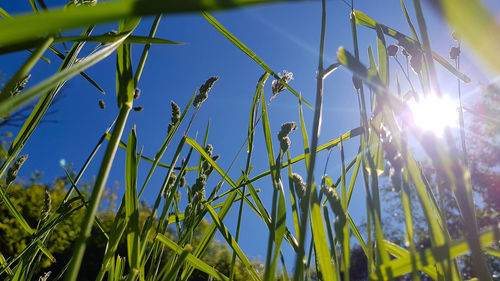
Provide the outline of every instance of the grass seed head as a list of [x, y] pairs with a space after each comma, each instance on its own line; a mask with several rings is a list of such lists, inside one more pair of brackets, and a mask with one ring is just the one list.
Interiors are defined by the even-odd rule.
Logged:
[[47, 189], [45, 189], [44, 196], [44, 205], [42, 210], [41, 215], [42, 220], [46, 220], [48, 217], [50, 213], [51, 209], [51, 198], [50, 194]]
[[100, 109], [105, 109], [106, 107], [106, 105], [104, 101], [103, 100], [99, 100], [98, 102]]
[[281, 126], [281, 130], [278, 134], [278, 138], [280, 142], [280, 147], [283, 152], [286, 152], [290, 146], [291, 142], [288, 136], [292, 130], [296, 130], [297, 126], [295, 122], [287, 122]]
[[178, 121], [179, 123], [181, 113], [180, 111], [180, 107], [173, 101], [171, 101], [171, 107], [172, 111], [171, 120], [171, 124], [175, 125]]
[[208, 92], [210, 91], [214, 84], [219, 78], [214, 76], [210, 78], [200, 87], [198, 95], [195, 98], [193, 104], [194, 107], [199, 107], [199, 105], [205, 101], [208, 97]]
[[279, 80], [274, 80], [272, 83], [272, 87], [273, 97], [282, 92], [285, 90], [285, 86], [284, 83], [288, 84], [292, 79], [293, 81], [293, 73], [285, 70], [283, 70], [283, 74], [281, 73], [278, 74]]
[[144, 110], [144, 107], [140, 106], [136, 106], [138, 107], [133, 107], [133, 110], [137, 112], [140, 112]]
[[139, 99], [141, 94], [141, 90], [139, 88], [135, 88], [134, 93], [134, 99]]
[[292, 180], [295, 191], [296, 192], [299, 199], [301, 199], [305, 196], [306, 188], [306, 184], [303, 179], [299, 174], [295, 173], [293, 173], [292, 176]]
[[399, 49], [398, 46], [394, 45], [389, 45], [387, 48], [387, 55], [392, 57], [396, 56]]
[[8, 187], [17, 177], [19, 171], [22, 166], [28, 157], [28, 155], [25, 155], [18, 157], [16, 161], [12, 164], [7, 173], [6, 183]]
[[449, 55], [452, 60], [456, 60], [460, 54], [461, 52], [459, 48], [457, 47], [451, 47]]
[[19, 94], [25, 87], [28, 82], [28, 81], [31, 76], [31, 74], [29, 74], [27, 75], [17, 83], [11, 93], [11, 96], [14, 96]]

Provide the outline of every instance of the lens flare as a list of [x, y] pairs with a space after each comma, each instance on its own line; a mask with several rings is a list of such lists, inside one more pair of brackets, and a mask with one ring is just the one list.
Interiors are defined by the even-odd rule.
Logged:
[[442, 136], [445, 128], [448, 127], [456, 127], [458, 120], [458, 114], [457, 110], [458, 106], [457, 102], [447, 97], [440, 98], [433, 94], [429, 95], [429, 96], [422, 98], [417, 102], [412, 100], [409, 104], [409, 107], [412, 113], [414, 126], [415, 125], [426, 131], [431, 131], [437, 136]]

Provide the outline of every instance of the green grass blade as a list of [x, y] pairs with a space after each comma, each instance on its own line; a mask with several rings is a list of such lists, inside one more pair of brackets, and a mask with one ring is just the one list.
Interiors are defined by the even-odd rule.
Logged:
[[[341, 135], [341, 137], [334, 139], [324, 144], [317, 147], [316, 151], [318, 152], [329, 149], [336, 146], [340, 143], [340, 139], [345, 140], [343, 141], [353, 138], [362, 134], [362, 129], [358, 127], [345, 133]], [[291, 161], [286, 162], [282, 164], [280, 169], [282, 169], [290, 165], [294, 164], [303, 160], [306, 158], [307, 154], [302, 154], [302, 155], [292, 158]], [[271, 170], [262, 173], [250, 179], [248, 182], [253, 182], [271, 174]]]
[[[201, 260], [197, 258], [193, 255], [189, 253], [185, 258], [186, 262], [189, 262], [192, 266], [201, 271], [206, 273], [211, 276], [219, 280], [225, 281], [230, 279], [229, 278]], [[173, 241], [169, 239], [169, 238], [162, 234], [158, 234], [155, 238], [172, 250], [177, 254], [182, 254], [185, 250], [180, 247]]]
[[319, 265], [323, 279], [326, 281], [338, 281], [338, 276], [334, 270], [334, 265], [330, 256], [328, 244], [326, 236], [326, 231], [324, 226], [323, 219], [321, 212], [320, 202], [314, 189], [313, 188], [312, 197], [312, 203], [310, 215], [311, 226], [315, 249], [318, 259]]
[[[105, 94], [105, 91], [92, 79], [89, 75], [82, 71], [80, 74], [85, 79], [98, 90], [102, 93]], [[66, 57], [63, 53], [58, 50], [53, 46], [51, 46], [50, 49], [53, 53], [61, 59], [64, 60]]]
[[388, 56], [387, 54], [386, 45], [384, 34], [381, 26], [377, 24], [375, 27], [377, 38], [378, 63], [378, 68], [379, 76], [381, 80], [385, 85], [389, 85], [390, 83], [389, 79], [390, 75]]
[[282, 0], [246, 0], [224, 1], [184, 1], [142, 0], [140, 1], [120, 1], [100, 3], [94, 6], [67, 7], [55, 10], [45, 11], [35, 14], [30, 14], [18, 16], [4, 20], [0, 22], [0, 46], [4, 46], [10, 44], [34, 40], [47, 35], [57, 35], [63, 30], [67, 30], [89, 25], [110, 22], [134, 16], [156, 15], [160, 13], [173, 14], [171, 13], [195, 12], [228, 8], [234, 8], [242, 6], [263, 3], [284, 1]]
[[0, 104], [0, 115], [7, 115], [38, 96], [43, 93], [43, 92], [54, 88], [54, 86], [71, 78], [78, 74], [85, 69], [97, 63], [113, 53], [126, 37], [123, 37], [122, 40], [108, 46], [65, 69], [50, 77], [36, 85], [28, 89], [21, 95], [15, 96]]
[[137, 140], [135, 127], [129, 133], [126, 157], [125, 180], [126, 185], [125, 194], [125, 203], [126, 219], [128, 222], [126, 231], [128, 260], [129, 265], [132, 271], [138, 270], [140, 257], [139, 224], [138, 202], [137, 189], [137, 178], [138, 160], [136, 150], [137, 152]]
[[[139, 81], [142, 74], [142, 73], [151, 45], [150, 43], [147, 43], [144, 47], [137, 67], [134, 76], [134, 85], [137, 87]], [[161, 19], [161, 14], [160, 14], [156, 16], [154, 21], [151, 27], [148, 38], [153, 38], [155, 35]]]
[[[418, 42], [402, 33], [397, 31], [378, 22], [371, 18], [365, 14], [359, 11], [354, 11], [356, 19], [356, 23], [367, 27], [375, 30], [376, 25], [379, 24], [385, 34], [392, 37], [397, 40], [406, 40], [413, 43], [418, 43]], [[451, 73], [466, 83], [471, 82], [471, 79], [466, 75], [462, 73], [452, 66], [448, 61], [444, 59], [436, 53], [432, 52], [433, 58]]]
[[[395, 257], [398, 259], [410, 257], [410, 252], [409, 252], [405, 249], [389, 241], [384, 241], [386, 249]], [[421, 268], [422, 271], [434, 280], [438, 280], [439, 278], [435, 268], [427, 267], [423, 267], [425, 268]], [[415, 255], [416, 257], [416, 252]]]
[[[418, 253], [415, 258], [418, 270], [421, 270], [426, 267], [432, 266], [437, 263], [446, 260], [449, 255], [452, 258], [456, 258], [469, 252], [470, 250], [466, 239], [462, 239], [455, 241], [453, 241], [449, 247], [445, 246], [432, 247], [432, 248]], [[393, 260], [381, 266], [381, 272], [391, 272], [395, 276], [400, 276], [412, 271], [411, 260], [409, 255], [402, 258]], [[480, 241], [482, 248], [497, 242], [494, 240], [498, 237], [500, 229], [496, 225], [494, 228], [484, 232], [480, 236]], [[378, 280], [377, 276], [373, 274], [369, 277], [373, 280]], [[384, 274], [384, 281], [386, 277]]]
[[[245, 45], [240, 41], [233, 35], [213, 17], [207, 12], [202, 11], [201, 13], [208, 22], [213, 25], [216, 29], [236, 46], [252, 59], [260, 66], [271, 75], [276, 79], [279, 80], [280, 78], [271, 68], [252, 51]], [[282, 84], [291, 92], [302, 102], [312, 109], [311, 105], [304, 100], [297, 92], [286, 83], [282, 80]]]
[[205, 203], [204, 205], [207, 209], [217, 227], [224, 238], [228, 244], [236, 253], [238, 257], [242, 262], [246, 268], [249, 272], [251, 276], [254, 281], [259, 281], [260, 279], [258, 275], [253, 267], [251, 263], [246, 256], [242, 251], [227, 229], [223, 224], [218, 216], [210, 205]]
[[401, 0], [401, 6], [407, 22], [412, 34], [412, 38], [416, 41], [419, 42], [418, 36], [414, 26], [409, 15], [403, 0]]
[[[54, 44], [58, 43], [67, 42], [97, 42], [103, 44], [108, 44], [113, 43], [121, 39], [122, 34], [112, 34], [110, 35], [106, 35], [84, 36], [73, 36], [61, 37], [54, 40]], [[182, 44], [186, 44], [184, 43], [170, 40], [166, 39], [158, 38], [143, 36], [139, 36], [131, 35], [124, 40], [124, 44], [177, 44], [175, 45]]]
[[43, 41], [37, 49], [28, 59], [17, 71], [11, 78], [7, 84], [3, 88], [0, 94], [0, 103], [4, 102], [11, 97], [12, 93], [15, 89], [17, 84], [25, 78], [41, 57], [48, 47], [52, 44], [54, 39], [51, 37]]

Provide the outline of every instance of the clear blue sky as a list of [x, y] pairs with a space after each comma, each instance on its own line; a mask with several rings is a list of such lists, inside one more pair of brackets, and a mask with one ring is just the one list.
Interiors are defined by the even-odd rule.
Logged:
[[[164, 15], [156, 36], [186, 43], [186, 45], [153, 45], [138, 87], [142, 90], [141, 98], [134, 103], [144, 107], [144, 111], [131, 113], [124, 136], [124, 142], [132, 126], [136, 124], [140, 147], [144, 145], [144, 155], [153, 157], [165, 137], [170, 117], [170, 101], [173, 100], [182, 107], [186, 104], [194, 91], [210, 76], [220, 77], [200, 111], [189, 135], [203, 135], [206, 124], [210, 120], [209, 143], [213, 144], [215, 153], [223, 156], [218, 162], [222, 168], [227, 169], [246, 137], [250, 107], [256, 83], [263, 71], [260, 67], [214, 29], [200, 14]], [[58, 112], [49, 117], [56, 122], [40, 124], [22, 152], [31, 156], [19, 174], [25, 179], [36, 170], [44, 171], [44, 181], [49, 182], [55, 177], [64, 175], [58, 161], [64, 159], [79, 169], [102, 134], [117, 114], [115, 87], [115, 57], [111, 56], [86, 72], [107, 91], [105, 97], [80, 76], [69, 81], [60, 93], [64, 97], [52, 108]], [[320, 1], [259, 6], [213, 14], [223, 25], [258, 55], [276, 72], [287, 70], [293, 72], [295, 79], [290, 83], [309, 103], [314, 104], [320, 23]], [[340, 69], [328, 77], [325, 83], [323, 126], [321, 132], [320, 145], [359, 125], [357, 99], [351, 83], [351, 75], [347, 70]], [[334, 63], [339, 45], [353, 50], [349, 19], [350, 8], [340, 0], [327, 2], [326, 65]], [[392, 0], [355, 1], [355, 7], [373, 18], [406, 34], [410, 34], [398, 1]], [[246, 254], [264, 260], [268, 233], [263, 222], [246, 206], [240, 244]], [[297, 100], [290, 92], [282, 92], [269, 106], [272, 135], [276, 136], [282, 122], [299, 121]], [[426, 18], [430, 28], [432, 47], [446, 58], [453, 43], [448, 29], [430, 8], [425, 6]], [[253, 176], [268, 169], [265, 146], [261, 127], [257, 129]], [[29, 87], [56, 71], [60, 60], [47, 51], [46, 56], [52, 60], [51, 64], [40, 61], [33, 71]], [[28, 56], [27, 51], [0, 57], [0, 70], [9, 78]], [[124, 193], [124, 150], [119, 150], [108, 183], [108, 187], [119, 181], [119, 195]], [[365, 201], [362, 185], [357, 185], [350, 210], [356, 221], [363, 222]], [[150, 203], [154, 200], [167, 170], [158, 167], [143, 198]], [[366, 63], [366, 50], [369, 44], [376, 50], [374, 31], [358, 26], [362, 59]], [[12, 14], [30, 11], [29, 1], [1, 1], [0, 6]], [[272, 184], [268, 177], [254, 185], [262, 190], [261, 195], [267, 208], [271, 206]], [[335, 180], [340, 174], [339, 149], [333, 149], [327, 174]], [[300, 131], [292, 132], [292, 157], [303, 153]], [[101, 149], [82, 181], [90, 181], [97, 172], [104, 150]], [[347, 162], [355, 156], [359, 140], [345, 141]], [[235, 180], [244, 166], [245, 149], [229, 174]], [[144, 18], [134, 34], [147, 35], [153, 18]], [[234, 207], [225, 222], [234, 234], [238, 207]], [[142, 184], [150, 165], [142, 161], [138, 182]], [[94, 34], [100, 34], [118, 27], [114, 24], [98, 26]], [[286, 264], [292, 265], [295, 257], [287, 244], [283, 249], [288, 259]], [[318, 173], [324, 169], [326, 153], [321, 153], [317, 163]], [[133, 49], [134, 62], [138, 61], [143, 45], [135, 45]], [[312, 110], [304, 108], [306, 121], [312, 129]], [[214, 173], [208, 184], [209, 191], [221, 178]], [[448, 75], [449, 85], [441, 86], [451, 92], [456, 82]], [[271, 78], [265, 88], [266, 100], [271, 96]], [[174, 147], [163, 156], [163, 162], [170, 162]], [[467, 64], [467, 58], [463, 64], [466, 73], [478, 70]], [[298, 165], [293, 168], [305, 177], [304, 166]], [[62, 1], [45, 1], [51, 7], [60, 6]], [[104, 100], [107, 106], [105, 110], [99, 109], [98, 99]], [[412, 1], [406, 1], [414, 22]], [[288, 224], [292, 230], [292, 217], [287, 216]], [[478, 78], [468, 89], [477, 87]], [[486, 1], [498, 10], [498, 4]], [[387, 38], [388, 44], [396, 44], [394, 40]], [[230, 188], [227, 184], [222, 187], [222, 192]], [[274, 137], [276, 153], [279, 144]], [[195, 178], [189, 177], [189, 184], [193, 184]], [[88, 53], [92, 48], [86, 48], [82, 54]], [[196, 154], [191, 163], [198, 160]]]

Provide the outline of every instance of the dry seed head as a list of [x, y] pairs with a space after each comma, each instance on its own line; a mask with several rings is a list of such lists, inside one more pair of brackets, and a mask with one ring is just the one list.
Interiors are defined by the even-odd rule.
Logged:
[[360, 90], [362, 86], [362, 82], [361, 79], [353, 75], [352, 77], [352, 81], [355, 89], [358, 90]]
[[99, 100], [98, 102], [99, 106], [101, 109], [105, 109], [106, 107], [106, 105], [104, 101], [103, 100]]
[[199, 94], [195, 97], [193, 104], [194, 107], [199, 107], [200, 104], [205, 101], [208, 97], [208, 93], [211, 89], [214, 84], [219, 78], [214, 76], [214, 77], [209, 78], [200, 88], [199, 90]]
[[459, 48], [457, 47], [451, 47], [450, 52], [450, 57], [452, 60], [456, 60], [460, 54], [461, 52]]
[[396, 56], [397, 53], [399, 48], [397, 47], [399, 46], [393, 45], [389, 45], [387, 48], [387, 55], [392, 57]]
[[139, 88], [135, 88], [134, 93], [134, 99], [138, 99], [140, 98], [141, 90]]
[[28, 155], [24, 155], [19, 157], [18, 157], [16, 161], [12, 164], [7, 173], [7, 175], [6, 182], [7, 186], [15, 180], [21, 167], [24, 163], [28, 157]]
[[285, 90], [285, 86], [283, 83], [283, 82], [287, 84], [292, 80], [293, 80], [293, 73], [285, 70], [283, 70], [283, 74], [281, 73], [278, 74], [279, 80], [273, 80], [272, 84], [272, 88], [273, 96], [274, 96], [281, 92]]
[[210, 156], [212, 155], [213, 151], [213, 146], [211, 144], [207, 144], [207, 146], [205, 148], [205, 152]]

